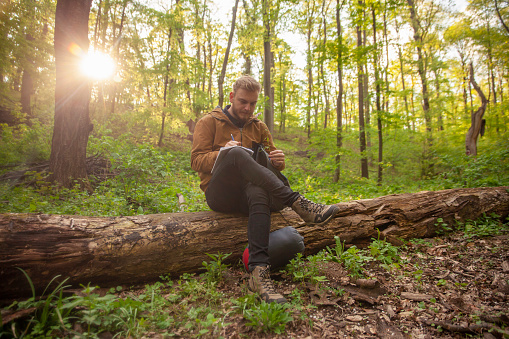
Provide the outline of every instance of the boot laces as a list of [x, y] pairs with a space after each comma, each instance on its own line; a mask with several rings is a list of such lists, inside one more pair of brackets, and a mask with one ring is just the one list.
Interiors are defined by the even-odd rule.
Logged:
[[268, 293], [273, 294], [271, 293], [275, 293], [275, 289], [270, 278], [270, 274], [269, 271], [270, 267], [267, 267], [260, 271], [260, 283]]
[[315, 203], [305, 198], [301, 197], [301, 199], [300, 203], [301, 207], [313, 213], [319, 214], [323, 212], [323, 210], [324, 206], [320, 204]]

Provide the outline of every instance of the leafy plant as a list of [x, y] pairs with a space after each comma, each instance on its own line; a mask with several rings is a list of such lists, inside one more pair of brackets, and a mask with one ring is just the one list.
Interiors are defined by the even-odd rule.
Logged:
[[334, 238], [337, 245], [332, 249], [327, 246], [327, 250], [332, 257], [332, 261], [333, 260], [344, 264], [350, 275], [357, 278], [363, 277], [363, 267], [365, 263], [372, 260], [373, 258], [365, 255], [363, 251], [359, 249], [355, 246], [351, 246], [348, 250], [345, 250], [345, 245], [341, 241], [339, 237], [335, 236]]
[[464, 233], [466, 237], [475, 237], [473, 236], [482, 237], [500, 235], [504, 233], [509, 231], [509, 224], [503, 224], [500, 220], [500, 216], [494, 213], [489, 215], [483, 214], [483, 216], [478, 219], [474, 221], [469, 220], [459, 227]]
[[224, 274], [229, 266], [229, 265], [224, 264], [224, 260], [229, 257], [232, 253], [224, 254], [220, 253], [214, 254], [204, 253], [212, 259], [212, 260], [208, 262], [204, 261], [202, 263], [203, 267], [206, 271], [205, 276], [209, 282], [219, 282], [223, 280]]
[[298, 253], [296, 257], [290, 260], [290, 263], [286, 267], [287, 272], [293, 276], [293, 280], [302, 282], [309, 281], [314, 283], [318, 283], [326, 281], [325, 277], [319, 275], [320, 273], [319, 263], [324, 261], [324, 258], [322, 254], [318, 254], [313, 256], [309, 256], [304, 260], [302, 253]]
[[424, 271], [421, 269], [417, 269], [416, 271], [412, 272], [412, 274], [419, 284], [423, 283], [422, 282], [422, 278]]
[[372, 239], [372, 242], [369, 246], [371, 256], [376, 260], [381, 262], [386, 265], [391, 265], [391, 264], [399, 262], [400, 259], [397, 247], [391, 244], [384, 240], [380, 240], [380, 231], [378, 230], [378, 239]]
[[447, 285], [447, 280], [443, 279], [439, 279], [437, 283], [435, 284], [438, 286], [443, 286]]
[[442, 235], [450, 232], [453, 230], [448, 224], [444, 222], [443, 218], [437, 218], [435, 224], [434, 224], [436, 232], [438, 235]]
[[289, 310], [289, 304], [267, 303], [263, 300], [262, 302], [249, 308], [244, 308], [243, 315], [247, 322], [246, 325], [255, 329], [256, 331], [261, 332], [281, 334], [285, 332], [286, 324], [294, 320]]
[[422, 245], [428, 247], [433, 247], [433, 244], [429, 241], [425, 239], [419, 238], [413, 238], [415, 239], [410, 239], [410, 242], [415, 245]]

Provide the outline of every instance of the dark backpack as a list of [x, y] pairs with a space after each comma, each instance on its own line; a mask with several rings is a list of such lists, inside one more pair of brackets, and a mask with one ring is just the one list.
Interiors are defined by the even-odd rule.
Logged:
[[273, 166], [267, 153], [264, 148], [264, 145], [259, 143], [253, 142], [252, 148], [253, 152], [253, 159], [259, 164], [267, 168], [273, 172], [284, 184], [286, 186], [290, 187], [288, 179], [278, 170]]

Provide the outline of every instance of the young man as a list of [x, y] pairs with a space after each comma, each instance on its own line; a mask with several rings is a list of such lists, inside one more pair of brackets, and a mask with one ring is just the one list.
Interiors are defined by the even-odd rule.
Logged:
[[285, 303], [286, 299], [275, 290], [270, 279], [270, 272], [268, 251], [270, 227], [270, 213], [291, 206], [307, 224], [314, 225], [324, 225], [339, 211], [336, 205], [324, 205], [313, 203], [283, 184], [272, 171], [257, 163], [247, 151], [239, 147], [230, 149], [224, 158], [214, 166], [213, 175], [211, 171], [220, 148], [226, 146], [243, 146], [251, 149], [253, 142], [262, 143], [269, 152], [269, 157], [272, 164], [277, 170], [285, 169], [285, 154], [276, 148], [271, 135], [266, 125], [253, 116], [262, 86], [251, 76], [243, 76], [234, 83], [230, 98], [231, 104], [222, 109], [218, 107], [198, 121], [194, 133], [191, 157], [191, 166], [201, 177], [201, 188], [205, 193], [207, 203], [212, 210], [227, 213], [240, 212], [248, 215], [248, 225], [247, 229], [249, 252], [249, 266], [250, 275], [248, 288], [252, 292], [258, 293], [267, 302]]

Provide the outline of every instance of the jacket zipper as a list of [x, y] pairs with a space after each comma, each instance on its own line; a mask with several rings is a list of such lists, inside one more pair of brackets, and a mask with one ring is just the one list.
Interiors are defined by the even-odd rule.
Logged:
[[[213, 117], [221, 121], [225, 121], [230, 124], [238, 128], [240, 132], [241, 137], [240, 141], [242, 147], [243, 139], [243, 127], [241, 128], [239, 128], [232, 123], [229, 119], [225, 119], [217, 117]], [[243, 126], [247, 126], [245, 125], [252, 123], [254, 120], [255, 119], [251, 119]]]

